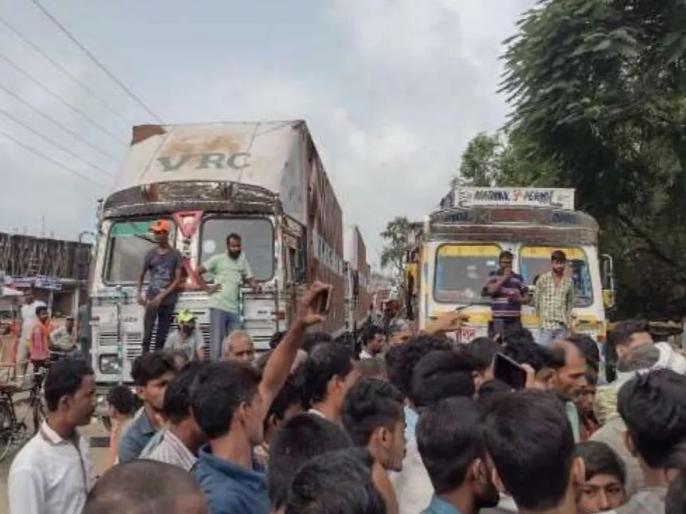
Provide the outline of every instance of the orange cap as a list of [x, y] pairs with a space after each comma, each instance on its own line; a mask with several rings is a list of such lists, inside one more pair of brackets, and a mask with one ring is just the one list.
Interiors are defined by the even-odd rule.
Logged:
[[160, 219], [162, 220], [157, 220], [153, 222], [150, 226], [149, 230], [152, 232], [162, 232], [171, 233], [171, 223], [167, 220]]

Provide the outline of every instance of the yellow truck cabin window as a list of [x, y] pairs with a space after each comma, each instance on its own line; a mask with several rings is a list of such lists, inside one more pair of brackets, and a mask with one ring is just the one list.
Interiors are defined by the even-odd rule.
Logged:
[[541, 275], [551, 270], [551, 254], [557, 250], [563, 251], [567, 258], [567, 271], [573, 279], [575, 288], [575, 307], [586, 307], [591, 305], [593, 301], [593, 291], [590, 271], [586, 254], [582, 248], [576, 247], [523, 246], [520, 251], [520, 273], [523, 277], [527, 285], [534, 285], [534, 281]]
[[434, 282], [434, 295], [436, 301], [446, 303], [471, 303], [483, 301], [481, 293], [490, 272], [498, 269], [498, 257], [501, 251], [500, 246], [493, 244], [473, 245], [446, 244], [439, 247], [436, 254], [436, 264]]

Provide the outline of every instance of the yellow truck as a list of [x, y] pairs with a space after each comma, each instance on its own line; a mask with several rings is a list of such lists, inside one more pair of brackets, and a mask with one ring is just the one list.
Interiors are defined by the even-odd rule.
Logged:
[[[420, 329], [444, 312], [462, 308], [470, 318], [455, 336], [459, 342], [468, 342], [476, 337], [488, 335], [488, 325], [492, 318], [489, 299], [481, 296], [490, 272], [498, 269], [498, 255], [506, 249], [514, 255], [514, 270], [522, 276], [533, 292], [535, 278], [550, 270], [550, 256], [554, 250], [562, 250], [567, 254], [569, 270], [575, 285], [575, 306], [573, 310], [573, 332], [591, 335], [599, 344], [605, 341], [607, 332], [606, 309], [614, 307], [614, 284], [612, 258], [598, 253], [598, 224], [591, 216], [574, 208], [574, 189], [455, 187], [441, 202], [440, 207], [429, 215], [423, 223], [416, 224], [408, 254], [408, 307], [416, 316]], [[533, 304], [522, 307], [522, 323], [538, 338], [540, 323]]]

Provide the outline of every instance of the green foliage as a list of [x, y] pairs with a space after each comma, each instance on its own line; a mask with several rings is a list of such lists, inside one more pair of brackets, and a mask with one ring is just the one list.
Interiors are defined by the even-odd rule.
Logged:
[[408, 249], [408, 239], [412, 230], [411, 224], [406, 217], [397, 217], [388, 223], [385, 230], [380, 234], [385, 243], [381, 255], [381, 265], [383, 269], [390, 269], [394, 277], [398, 284], [402, 284], [404, 273], [405, 256]]
[[[602, 245], [617, 256], [621, 309], [625, 315], [684, 315], [686, 303], [686, 195], [686, 3], [682, 0], [545, 0], [524, 15], [518, 23], [519, 33], [506, 41], [505, 72], [502, 88], [514, 108], [507, 129], [510, 137], [508, 145], [499, 150], [498, 184], [575, 186], [580, 207], [594, 215], [603, 227]], [[543, 166], [538, 172], [526, 170], [528, 160]]]

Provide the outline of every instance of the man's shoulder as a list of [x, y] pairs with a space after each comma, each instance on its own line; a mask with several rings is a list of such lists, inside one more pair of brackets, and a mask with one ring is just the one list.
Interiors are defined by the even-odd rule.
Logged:
[[40, 432], [31, 438], [21, 449], [12, 462], [10, 469], [10, 475], [15, 473], [29, 471], [38, 475], [44, 468], [46, 463], [45, 458], [45, 449], [43, 446], [43, 439]]

